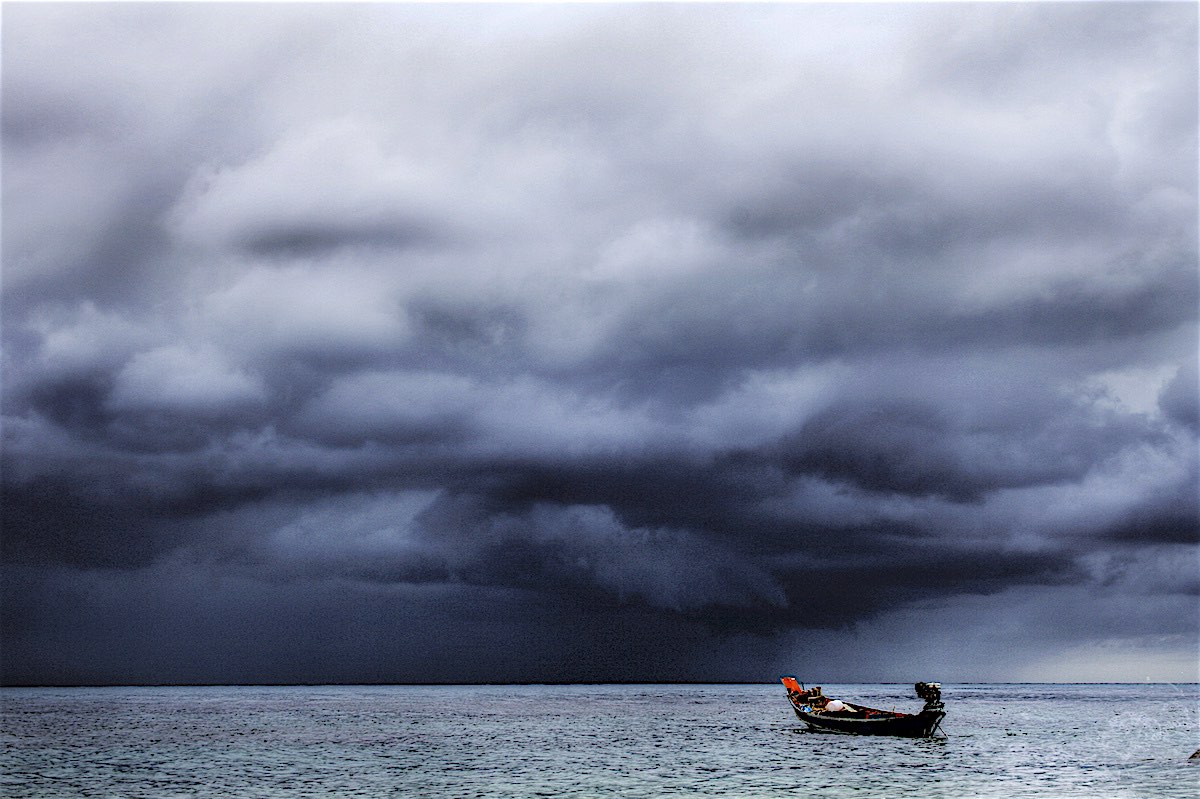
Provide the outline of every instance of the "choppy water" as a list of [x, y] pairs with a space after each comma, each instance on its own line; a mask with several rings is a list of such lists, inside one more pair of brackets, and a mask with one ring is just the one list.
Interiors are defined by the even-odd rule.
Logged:
[[[0, 797], [50, 799], [57, 797], [454, 797], [656, 797], [673, 795], [739, 797], [1088, 797], [1157, 799], [1200, 796], [1200, 762], [1186, 759], [1200, 744], [1200, 691], [1196, 685], [945, 685], [945, 740], [871, 738], [802, 732], [779, 685], [644, 686], [264, 687], [9, 689], [2, 690]], [[917, 710], [910, 685], [826, 686], [826, 693], [880, 707]]]

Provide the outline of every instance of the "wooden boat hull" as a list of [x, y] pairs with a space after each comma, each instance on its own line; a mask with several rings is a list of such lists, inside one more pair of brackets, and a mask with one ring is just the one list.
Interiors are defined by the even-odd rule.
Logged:
[[917, 683], [915, 688], [919, 697], [927, 701], [920, 713], [910, 714], [876, 709], [837, 700], [831, 701], [823, 695], [820, 686], [806, 690], [794, 676], [786, 675], [780, 677], [794, 711], [810, 730], [853, 734], [910, 737], [930, 737], [935, 734], [945, 714], [939, 683]]
[[793, 708], [800, 719], [807, 725], [810, 730], [865, 735], [879, 735], [909, 737], [932, 737], [946, 714], [944, 710], [926, 710], [916, 714], [888, 716], [876, 718], [857, 718], [827, 714], [806, 713], [798, 708]]

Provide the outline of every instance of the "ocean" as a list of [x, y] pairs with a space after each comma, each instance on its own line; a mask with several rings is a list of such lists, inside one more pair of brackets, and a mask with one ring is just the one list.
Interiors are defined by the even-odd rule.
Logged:
[[[945, 738], [926, 740], [862, 737], [802, 731], [780, 685], [670, 685], [9, 688], [0, 690], [0, 795], [7, 798], [108, 797], [164, 799], [175, 797], [445, 797], [727, 797], [1076, 797], [1157, 799], [1200, 796], [1200, 760], [1187, 760], [1200, 745], [1200, 688], [1196, 685], [943, 684]], [[911, 685], [824, 685], [825, 694], [887, 709], [919, 710]]]

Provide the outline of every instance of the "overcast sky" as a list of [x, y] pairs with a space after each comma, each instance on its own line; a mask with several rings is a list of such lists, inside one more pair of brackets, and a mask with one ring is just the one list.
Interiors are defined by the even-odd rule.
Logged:
[[3, 679], [9, 683], [773, 680], [782, 670], [813, 680], [1197, 680], [1200, 610], [1197, 354], [1197, 5], [1173, 4], [444, 6], [440, 5], [8, 4], [3, 15]]

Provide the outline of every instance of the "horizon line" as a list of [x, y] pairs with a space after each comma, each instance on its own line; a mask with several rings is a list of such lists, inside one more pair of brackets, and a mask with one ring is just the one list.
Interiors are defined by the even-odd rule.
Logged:
[[[417, 682], [148, 682], [60, 683], [0, 683], [0, 689], [79, 688], [143, 688], [298, 687], [316, 688], [331, 687], [528, 687], [535, 686], [558, 687], [585, 686], [695, 686], [718, 685], [727, 686], [772, 685], [776, 682], [744, 681], [583, 681], [442, 682], [429, 681]], [[1200, 686], [1200, 681], [1175, 681], [1155, 680], [1133, 681], [942, 681], [943, 685], [1169, 685]], [[820, 680], [830, 685], [911, 685], [913, 681], [855, 681], [845, 682]]]

